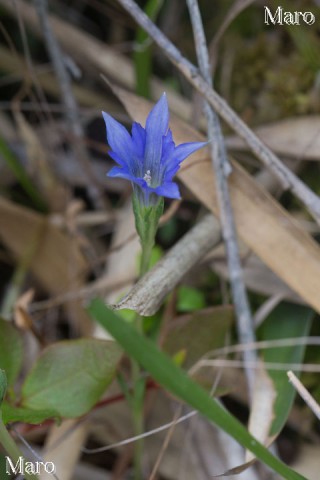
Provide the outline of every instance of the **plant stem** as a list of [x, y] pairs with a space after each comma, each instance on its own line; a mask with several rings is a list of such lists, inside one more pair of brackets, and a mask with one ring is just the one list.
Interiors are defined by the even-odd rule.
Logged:
[[[233, 300], [237, 319], [237, 328], [240, 344], [252, 344], [256, 341], [254, 331], [252, 317], [243, 277], [233, 210], [229, 192], [228, 179], [231, 169], [218, 116], [206, 100], [203, 108], [207, 119], [208, 137], [210, 141], [212, 165], [215, 173], [217, 197], [223, 237], [227, 255], [227, 261]], [[197, 56], [201, 74], [208, 84], [212, 87], [212, 76], [210, 70], [209, 57], [203, 25], [199, 7], [198, 0], [187, 0], [194, 37]], [[254, 387], [255, 373], [246, 365], [258, 360], [254, 349], [244, 352], [244, 367], [249, 390], [249, 396], [252, 400]]]
[[149, 243], [143, 246], [142, 249], [141, 259], [140, 266], [140, 278], [145, 275], [145, 273], [149, 270], [151, 257], [152, 250], [154, 243], [153, 241], [152, 244]]
[[[142, 434], [144, 429], [144, 403], [145, 383], [145, 379], [141, 375], [141, 369], [138, 363], [133, 360], [132, 363], [132, 373], [133, 387], [132, 408], [134, 431], [134, 435], [138, 436]], [[143, 439], [137, 439], [134, 445], [134, 480], [142, 480], [142, 471], [143, 467], [142, 465], [143, 451]], [[141, 317], [138, 318], [141, 320]]]
[[[10, 457], [11, 461], [16, 464], [23, 456], [21, 452], [13, 439], [7, 430], [2, 420], [1, 411], [0, 414], [0, 442]], [[33, 474], [29, 474], [25, 472], [23, 475], [28, 480], [38, 480], [38, 476]]]
[[[132, 363], [132, 378], [133, 384], [132, 407], [133, 413], [134, 433], [136, 437], [142, 434], [144, 430], [144, 402], [146, 381], [141, 375], [141, 368], [137, 362], [133, 360]], [[148, 271], [150, 264], [152, 248], [154, 244], [154, 236], [149, 236], [148, 241], [142, 242], [142, 250], [140, 268], [140, 278]], [[143, 441], [143, 439], [137, 439], [134, 445], [134, 480], [140, 480], [143, 478], [142, 473]], [[143, 334], [143, 318], [138, 314], [135, 319], [135, 326], [137, 331], [141, 334]]]

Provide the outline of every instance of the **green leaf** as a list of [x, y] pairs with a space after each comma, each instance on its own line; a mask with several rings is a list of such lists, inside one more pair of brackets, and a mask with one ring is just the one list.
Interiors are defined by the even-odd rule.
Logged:
[[194, 288], [187, 286], [181, 286], [178, 291], [178, 296], [177, 307], [180, 312], [185, 312], [203, 309], [206, 305], [205, 298], [204, 294], [200, 291]]
[[121, 356], [121, 351], [115, 342], [93, 339], [79, 339], [81, 340], [63, 341], [55, 344], [45, 349], [26, 378], [22, 388], [22, 406], [37, 410], [49, 409], [54, 410], [63, 417], [74, 418], [82, 415], [89, 411], [99, 399], [113, 378], [117, 364]]
[[28, 408], [18, 407], [13, 406], [6, 402], [4, 402], [1, 409], [2, 413], [2, 419], [5, 424], [16, 422], [21, 422], [31, 424], [39, 424], [48, 419], [53, 418], [59, 418], [59, 415], [53, 410], [36, 410]]
[[22, 337], [20, 333], [11, 323], [0, 318], [0, 368], [5, 370], [7, 377], [8, 385], [12, 385], [20, 371], [23, 359], [23, 344]]
[[[276, 307], [263, 324], [260, 330], [260, 340], [278, 340], [290, 338], [300, 338], [308, 335], [312, 324], [313, 311], [309, 308], [302, 306], [287, 303], [283, 303]], [[269, 432], [270, 436], [277, 435], [283, 427], [287, 419], [295, 397], [295, 390], [289, 381], [287, 376], [286, 371], [273, 370], [269, 369], [268, 373], [272, 380], [277, 394], [274, 407], [274, 418]], [[305, 349], [304, 345], [291, 346], [278, 348], [269, 348], [265, 350], [263, 355], [265, 362], [291, 364], [300, 364], [303, 360]]]
[[94, 299], [88, 309], [90, 314], [114, 337], [131, 357], [142, 365], [152, 375], [155, 380], [173, 394], [197, 410], [253, 453], [261, 460], [284, 478], [290, 480], [301, 480], [305, 478], [292, 470], [272, 454], [251, 435], [242, 424], [227, 411], [201, 387], [196, 383], [166, 355], [157, 348], [155, 344], [138, 333], [133, 327], [122, 320], [112, 311], [108, 309], [102, 300]]

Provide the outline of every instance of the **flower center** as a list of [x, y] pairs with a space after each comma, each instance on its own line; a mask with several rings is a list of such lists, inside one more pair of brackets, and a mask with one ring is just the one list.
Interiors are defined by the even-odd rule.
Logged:
[[147, 170], [143, 178], [146, 182], [149, 187], [151, 184], [152, 177], [151, 176], [151, 171], [149, 170]]

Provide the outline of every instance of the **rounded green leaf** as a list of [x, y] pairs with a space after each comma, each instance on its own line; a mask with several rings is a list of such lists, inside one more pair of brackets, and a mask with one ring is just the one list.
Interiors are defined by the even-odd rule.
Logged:
[[0, 318], [0, 369], [5, 370], [7, 378], [8, 385], [12, 385], [20, 371], [21, 366], [23, 358], [23, 344], [22, 337], [18, 330], [10, 323]]
[[36, 410], [28, 408], [17, 407], [4, 402], [1, 408], [2, 420], [5, 425], [9, 423], [16, 422], [21, 422], [29, 424], [39, 424], [44, 422], [45, 420], [54, 418], [58, 420], [59, 416], [55, 411], [51, 410]]
[[22, 388], [22, 406], [34, 409], [53, 409], [63, 417], [74, 418], [82, 415], [89, 411], [99, 399], [112, 379], [118, 362], [121, 356], [121, 351], [116, 342], [93, 339], [79, 339], [81, 340], [63, 341], [55, 344], [44, 350], [27, 377]]

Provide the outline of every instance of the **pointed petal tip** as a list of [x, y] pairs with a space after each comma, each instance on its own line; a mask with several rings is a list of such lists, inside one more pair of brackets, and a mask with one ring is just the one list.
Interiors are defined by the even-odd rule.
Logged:
[[173, 199], [181, 199], [180, 191], [178, 185], [174, 182], [168, 181], [157, 187], [154, 190], [157, 195]]
[[107, 113], [103, 111], [102, 110], [102, 115], [106, 125], [109, 120], [110, 118], [110, 115]]

